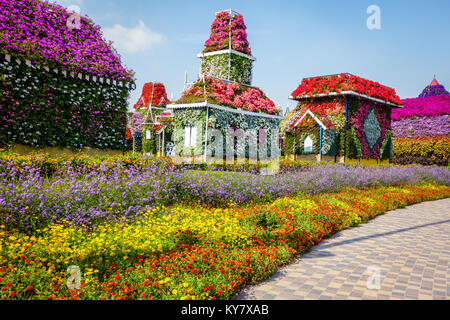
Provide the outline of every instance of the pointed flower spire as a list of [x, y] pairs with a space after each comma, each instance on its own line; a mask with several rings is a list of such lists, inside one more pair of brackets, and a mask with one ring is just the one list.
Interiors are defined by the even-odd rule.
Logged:
[[439, 84], [439, 83], [436, 78], [436, 76], [435, 75], [432, 81], [429, 86], [427, 86], [419, 96], [420, 98], [424, 98], [432, 96], [445, 95], [449, 95], [449, 92], [447, 92], [443, 85]]
[[429, 86], [439, 86], [440, 85], [436, 79], [436, 76], [434, 76], [434, 78], [432, 82], [431, 82]]

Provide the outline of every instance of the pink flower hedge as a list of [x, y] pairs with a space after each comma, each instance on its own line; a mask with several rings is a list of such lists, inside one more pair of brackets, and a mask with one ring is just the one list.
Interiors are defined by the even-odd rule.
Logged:
[[450, 95], [441, 95], [437, 96], [433, 96], [422, 98], [415, 98], [402, 100], [404, 101], [404, 109], [393, 109], [392, 114], [392, 120], [397, 121], [402, 119], [418, 117], [430, 117], [442, 115], [450, 114]]

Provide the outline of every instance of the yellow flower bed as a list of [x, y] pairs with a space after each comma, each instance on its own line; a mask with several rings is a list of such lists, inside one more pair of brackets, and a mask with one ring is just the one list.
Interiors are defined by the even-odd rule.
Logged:
[[[113, 257], [119, 253], [132, 254], [162, 253], [176, 245], [177, 235], [186, 233], [207, 240], [216, 240], [237, 247], [247, 246], [251, 244], [248, 236], [244, 234], [237, 218], [231, 214], [231, 209], [216, 209], [176, 207], [172, 208], [159, 207], [144, 214], [140, 220], [133, 223], [121, 224], [122, 223], [104, 224], [97, 227], [91, 233], [76, 228], [63, 221], [58, 224], [54, 224], [39, 232], [35, 247], [39, 256], [46, 257], [58, 257], [56, 262], [66, 264], [82, 261], [88, 258], [92, 252]], [[7, 251], [17, 251], [15, 247]]]

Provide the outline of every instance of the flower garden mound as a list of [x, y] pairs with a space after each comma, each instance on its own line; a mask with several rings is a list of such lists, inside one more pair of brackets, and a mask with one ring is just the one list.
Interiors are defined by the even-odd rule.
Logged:
[[427, 86], [419, 96], [419, 97], [424, 98], [432, 96], [449, 95], [449, 93], [445, 88], [443, 85], [439, 84], [435, 77], [429, 86]]

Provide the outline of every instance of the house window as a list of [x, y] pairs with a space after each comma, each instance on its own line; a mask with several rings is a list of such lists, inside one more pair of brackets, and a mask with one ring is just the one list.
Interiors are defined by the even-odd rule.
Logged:
[[185, 132], [184, 143], [185, 147], [194, 147], [196, 146], [197, 138], [197, 128], [195, 127], [185, 127]]
[[313, 151], [313, 141], [311, 137], [309, 135], [304, 141], [304, 152], [307, 153], [312, 153]]
[[146, 140], [151, 140], [151, 130], [147, 130], [145, 131], [146, 133]]

